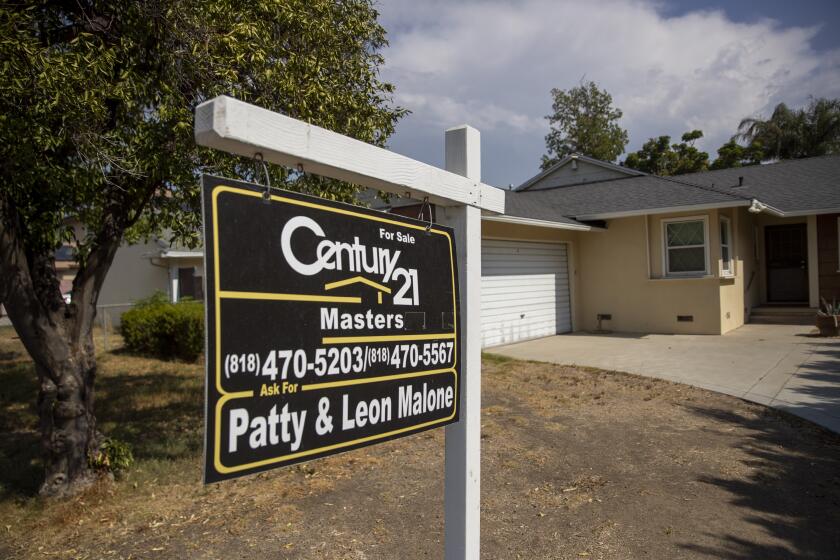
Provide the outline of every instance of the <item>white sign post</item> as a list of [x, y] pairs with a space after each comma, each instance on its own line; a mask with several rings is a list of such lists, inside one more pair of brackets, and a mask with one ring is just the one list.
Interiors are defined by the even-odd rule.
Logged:
[[303, 167], [304, 171], [418, 199], [426, 197], [438, 207], [437, 220], [456, 228], [460, 280], [463, 375], [460, 399], [460, 422], [446, 427], [445, 534], [445, 559], [450, 560], [479, 559], [480, 519], [480, 405], [481, 379], [480, 356], [480, 222], [482, 210], [497, 213], [504, 212], [504, 192], [480, 182], [480, 143], [478, 131], [468, 126], [457, 127], [446, 131], [446, 171], [389, 151], [226, 96], [221, 96], [201, 104], [195, 111], [195, 137], [198, 144], [249, 157], [259, 153], [265, 161], [295, 168]]
[[[445, 558], [478, 560], [480, 547], [480, 428], [481, 384], [480, 290], [481, 274], [481, 210], [475, 206], [462, 205], [440, 208], [437, 215], [439, 221], [454, 228], [457, 248], [461, 299], [462, 334], [462, 379], [460, 401], [461, 418], [459, 422], [446, 427], [445, 482]], [[464, 176], [480, 183], [480, 138], [478, 130], [466, 125], [446, 130], [445, 165], [447, 170]]]

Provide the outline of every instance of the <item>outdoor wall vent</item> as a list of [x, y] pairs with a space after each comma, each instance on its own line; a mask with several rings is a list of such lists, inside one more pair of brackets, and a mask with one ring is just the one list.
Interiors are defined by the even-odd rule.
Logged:
[[612, 331], [604, 330], [602, 326], [602, 321], [608, 321], [612, 320], [612, 314], [604, 313], [596, 313], [597, 323], [597, 329], [593, 332], [596, 334], [608, 334]]
[[607, 332], [602, 327], [602, 321], [607, 321], [612, 320], [612, 314], [604, 314], [600, 313], [596, 315], [598, 324], [596, 332], [603, 333]]
[[695, 320], [694, 319], [693, 315], [678, 315], [677, 318], [677, 322], [692, 322]]

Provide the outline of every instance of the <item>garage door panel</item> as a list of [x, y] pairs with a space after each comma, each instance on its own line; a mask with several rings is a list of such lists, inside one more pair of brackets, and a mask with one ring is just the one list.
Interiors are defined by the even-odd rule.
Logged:
[[[563, 255], [545, 254], [535, 254], [533, 255], [529, 254], [527, 255], [516, 255], [515, 260], [517, 263], [528, 264], [532, 266], [543, 266], [547, 269], [551, 268], [546, 262], [547, 257], [563, 258]], [[511, 254], [503, 254], [492, 255], [488, 255], [482, 259], [485, 264], [495, 264], [499, 263], [503, 264], [511, 262]]]
[[559, 285], [568, 283], [568, 278], [564, 275], [559, 275], [556, 277], [545, 275], [536, 276], [532, 275], [524, 275], [521, 277], [507, 275], [505, 276], [485, 276], [481, 285], [490, 290], [504, 291], [529, 290], [533, 288], [539, 289], [543, 288], [554, 289]]
[[[553, 298], [554, 294], [554, 290], [549, 291], [537, 291], [531, 292], [525, 297], [519, 298], [517, 307], [529, 305], [535, 305], [539, 307], [553, 308], [557, 305]], [[485, 296], [482, 292], [482, 309], [492, 309], [501, 307], [510, 308], [510, 302], [509, 295], [502, 293], [495, 295]]]
[[488, 240], [482, 240], [482, 302], [481, 317], [483, 346], [491, 346], [531, 338], [546, 336], [571, 330], [567, 252], [565, 244]]
[[550, 322], [539, 324], [525, 324], [514, 322], [502, 322], [496, 324], [483, 335], [484, 346], [493, 346], [523, 340], [554, 335], [556, 327], [554, 323]]
[[482, 319], [488, 318], [523, 319], [534, 320], [540, 317], [549, 317], [556, 321], [557, 315], [568, 311], [568, 308], [560, 307], [554, 308], [537, 308], [529, 309], [523, 308], [514, 312], [509, 309], [498, 309], [482, 311]]
[[552, 300], [551, 304], [546, 303], [546, 298], [529, 297], [517, 300], [517, 305], [512, 307], [509, 300], [503, 298], [503, 296], [497, 296], [494, 300], [483, 302], [487, 305], [482, 304], [482, 311], [488, 310], [504, 309], [514, 311], [520, 311], [542, 309], [549, 309], [553, 310], [557, 307], [557, 303]]
[[[527, 276], [520, 281], [513, 279], [507, 280], [503, 282], [494, 282], [492, 277], [486, 278], [481, 287], [486, 288], [481, 293], [518, 294], [523, 296], [536, 291], [543, 291], [555, 294], [558, 287], [567, 285], [568, 281], [564, 278], [556, 279], [543, 279], [531, 282]], [[522, 285], [522, 281], [526, 284], [527, 288]]]
[[499, 306], [482, 310], [482, 317], [499, 316], [521, 317], [523, 315], [530, 317], [537, 314], [556, 315], [556, 306], [547, 307], [536, 303], [519, 306], [514, 310], [509, 306], [505, 307]]
[[566, 250], [547, 249], [527, 250], [520, 250], [510, 247], [500, 247], [494, 248], [490, 247], [486, 252], [486, 255], [491, 258], [501, 256], [506, 256], [514, 255], [520, 257], [526, 257], [552, 255], [566, 255]]
[[504, 253], [524, 254], [547, 253], [566, 253], [566, 247], [562, 244], [554, 244], [548, 243], [541, 245], [531, 242], [531, 245], [522, 245], [529, 242], [517, 241], [489, 240], [494, 243], [491, 247], [487, 247], [487, 254]]
[[513, 324], [522, 324], [524, 325], [545, 323], [556, 327], [557, 321], [555, 312], [551, 311], [547, 312], [526, 314], [524, 320], [520, 315], [502, 314], [483, 316], [482, 320], [491, 321], [495, 323], [499, 322]]
[[[531, 276], [544, 276], [542, 275], [550, 276], [552, 273], [548, 270], [541, 268], [532, 267], [525, 265], [521, 265], [519, 268], [520, 275]], [[509, 270], [502, 272], [485, 270], [482, 274], [482, 276], [490, 278], [503, 277], [509, 277], [516, 276], [510, 274]]]
[[518, 337], [513, 339], [513, 341], [520, 340], [524, 338], [533, 338], [536, 336], [550, 336], [554, 335], [555, 323], [552, 321], [542, 321], [527, 323], [522, 323], [514, 321], [500, 321], [495, 323], [493, 328], [487, 332], [487, 336], [495, 336], [502, 339], [497, 343], [505, 344], [512, 342], [511, 335], [515, 333]]
[[[518, 301], [526, 301], [536, 299], [543, 301], [548, 305], [556, 301], [555, 295], [558, 288], [556, 285], [555, 287], [534, 289], [525, 294], [521, 294], [515, 299]], [[498, 290], [489, 290], [486, 292], [482, 291], [482, 300], [487, 303], [502, 302], [509, 303], [511, 296], [510, 291]]]
[[534, 287], [546, 287], [550, 288], [555, 287], [560, 284], [568, 284], [569, 280], [565, 274], [554, 277], [547, 274], [541, 274], [537, 275], [529, 274], [524, 274], [521, 276], [484, 276], [482, 280], [481, 285], [490, 289], [511, 290], [525, 290]]

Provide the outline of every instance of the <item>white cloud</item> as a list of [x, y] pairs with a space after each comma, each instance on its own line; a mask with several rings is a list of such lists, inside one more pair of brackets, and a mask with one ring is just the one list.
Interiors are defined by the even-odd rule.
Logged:
[[392, 143], [395, 149], [440, 164], [442, 128], [467, 122], [483, 131], [485, 179], [495, 184], [518, 183], [536, 171], [548, 125], [543, 117], [550, 111], [550, 88], [571, 88], [583, 78], [594, 80], [609, 91], [624, 114], [621, 124], [630, 131], [630, 149], [636, 149], [649, 137], [667, 133], [675, 137], [690, 129], [701, 128], [706, 136], [701, 146], [711, 153], [731, 135], [742, 117], [770, 110], [779, 100], [794, 105], [805, 103], [808, 95], [840, 97], [840, 52], [817, 53], [809, 46], [818, 28], [784, 28], [772, 20], [736, 24], [719, 11], [702, 11], [669, 18], [656, 3], [630, 0], [594, 1], [570, 0], [451, 1], [383, 0], [379, 7], [392, 44], [386, 54], [384, 77], [397, 85], [396, 101], [414, 112], [400, 125]]

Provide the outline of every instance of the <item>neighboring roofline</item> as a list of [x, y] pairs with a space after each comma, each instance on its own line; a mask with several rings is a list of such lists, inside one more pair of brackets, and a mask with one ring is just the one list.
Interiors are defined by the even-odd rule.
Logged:
[[159, 258], [200, 258], [204, 256], [203, 251], [173, 250], [165, 250], [160, 252]]
[[555, 229], [559, 229], [577, 231], [605, 231], [604, 228], [582, 224], [573, 224], [528, 218], [508, 215], [482, 215], [482, 221], [489, 221], [514, 224]]
[[685, 212], [723, 208], [751, 206], [753, 201], [747, 200], [704, 204], [688, 205], [657, 208], [653, 208], [625, 211], [582, 215], [578, 215], [573, 218], [580, 221], [602, 220], [645, 215]]
[[631, 176], [642, 176], [647, 174], [643, 172], [579, 154], [572, 154], [566, 156], [550, 167], [529, 179], [514, 189], [516, 191], [521, 191], [526, 190], [531, 186], [552, 172], [562, 167], [573, 160], [579, 160], [608, 169], [621, 172]]
[[808, 210], [799, 210], [787, 212], [772, 208], [771, 212], [782, 217], [798, 217], [812, 215], [831, 214], [840, 213], [840, 208], [828, 208]]

